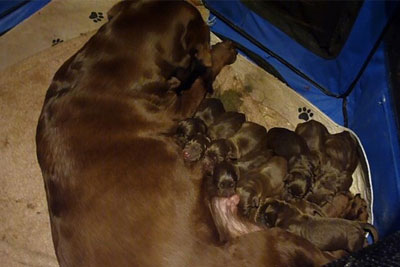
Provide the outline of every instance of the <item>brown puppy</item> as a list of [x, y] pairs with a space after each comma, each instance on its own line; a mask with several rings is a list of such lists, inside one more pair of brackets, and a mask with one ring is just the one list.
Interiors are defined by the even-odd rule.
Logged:
[[289, 164], [288, 167], [289, 176], [285, 187], [286, 193], [285, 198], [289, 199], [293, 197], [298, 198], [302, 198], [309, 191], [313, 178], [313, 170], [314, 166], [312, 160], [311, 154], [304, 139], [294, 132], [284, 128], [273, 128], [268, 131], [267, 138], [267, 147], [273, 150], [276, 155], [281, 156], [287, 159]]
[[205, 152], [203, 163], [204, 168], [207, 173], [212, 173], [214, 168], [216, 164], [220, 163], [225, 160], [229, 161], [227, 160], [235, 159], [237, 154], [236, 149], [236, 148], [233, 143], [226, 139], [220, 139], [212, 141], [210, 145]]
[[[322, 252], [314, 247], [315, 246], [308, 241], [300, 237], [278, 228], [269, 229], [265, 229], [265, 227], [256, 225], [244, 219], [238, 215], [238, 209], [239, 195], [234, 195], [228, 198], [217, 197], [210, 199], [209, 204], [210, 210], [219, 234], [220, 242], [227, 242], [224, 247], [230, 251], [239, 259], [241, 266], [303, 266], [321, 266], [337, 258], [341, 257], [344, 253], [330, 253]], [[250, 250], [252, 257], [248, 257]]]
[[345, 215], [348, 209], [349, 204], [354, 196], [348, 191], [346, 192], [340, 192], [335, 195], [330, 202], [325, 203], [321, 208], [326, 216], [332, 218], [344, 218]]
[[249, 217], [251, 212], [258, 207], [260, 202], [267, 197], [281, 196], [283, 189], [285, 180], [287, 175], [287, 161], [282, 157], [274, 156], [269, 159], [267, 163], [258, 168], [245, 173], [241, 174], [236, 190], [240, 197], [239, 209], [240, 209], [242, 215]]
[[266, 128], [258, 124], [251, 122], [244, 122], [241, 126], [239, 130], [231, 137], [228, 139], [235, 145], [237, 154], [236, 159], [240, 158], [257, 149], [264, 146], [267, 138], [267, 132]]
[[205, 98], [200, 105], [193, 118], [197, 118], [202, 120], [207, 126], [208, 127], [215, 122], [216, 119], [225, 112], [225, 110], [222, 103], [219, 99], [213, 98]]
[[245, 121], [245, 115], [241, 113], [235, 112], [226, 112], [221, 115], [217, 118], [213, 124], [211, 124], [208, 130], [208, 134], [212, 140], [222, 139], [226, 139], [232, 136], [240, 129], [242, 125]]
[[195, 118], [189, 118], [179, 122], [176, 130], [174, 135], [178, 144], [182, 147], [184, 147], [188, 141], [190, 141], [195, 135], [200, 134], [206, 134], [207, 130], [207, 126], [206, 125], [202, 120]]
[[214, 168], [212, 176], [206, 176], [206, 181], [207, 187], [206, 191], [209, 198], [216, 197], [229, 197], [235, 194], [236, 188], [237, 183], [239, 179], [239, 175], [238, 171], [235, 166], [228, 162], [224, 161], [217, 164]]
[[293, 199], [286, 202], [295, 207], [301, 211], [302, 213], [307, 214], [311, 216], [316, 216], [325, 217], [326, 215], [323, 209], [315, 204], [304, 199]]
[[272, 150], [265, 148], [260, 147], [262, 148], [255, 150], [240, 158], [235, 162], [234, 163], [239, 169], [241, 173], [244, 173], [248, 172], [253, 169], [256, 169], [263, 165], [267, 163], [269, 159], [273, 156], [273, 154]]
[[339, 171], [349, 173], [347, 174], [352, 175], [357, 166], [358, 162], [357, 147], [357, 142], [353, 136], [347, 131], [344, 131], [340, 133], [327, 136], [324, 144], [325, 148], [325, 153], [333, 168], [335, 168]]
[[343, 217], [344, 218], [349, 220], [353, 220], [357, 221], [366, 222], [368, 221], [368, 217], [367, 204], [365, 200], [361, 198], [361, 194], [357, 194], [349, 201], [348, 206]]
[[321, 123], [317, 121], [313, 120], [309, 120], [309, 121], [302, 123], [298, 124], [295, 130], [295, 133], [302, 137], [306, 142], [307, 145], [311, 152], [315, 153], [318, 155], [324, 152], [324, 145], [326, 138], [329, 134], [329, 133], [326, 127]]
[[312, 186], [311, 191], [306, 195], [306, 199], [311, 202], [315, 203], [320, 206], [323, 206], [326, 202], [331, 202], [334, 196], [339, 192], [343, 192], [348, 191], [353, 181], [351, 175], [345, 172], [342, 172], [333, 167], [330, 162], [321, 165], [319, 169], [319, 175], [315, 176], [315, 181]]
[[210, 138], [204, 134], [198, 133], [188, 141], [185, 145], [183, 149], [183, 156], [186, 162], [193, 162], [198, 161], [203, 158], [205, 152], [209, 146], [210, 146], [211, 142]]
[[272, 199], [267, 199], [260, 207], [256, 217], [256, 221], [269, 227], [279, 227], [304, 238], [308, 240], [322, 250], [328, 251], [345, 250], [349, 252], [357, 251], [365, 246], [366, 242], [364, 230], [370, 231], [374, 238], [374, 242], [378, 242], [378, 236], [375, 228], [370, 224], [335, 218], [326, 218], [311, 216], [304, 214], [297, 208], [283, 201]]

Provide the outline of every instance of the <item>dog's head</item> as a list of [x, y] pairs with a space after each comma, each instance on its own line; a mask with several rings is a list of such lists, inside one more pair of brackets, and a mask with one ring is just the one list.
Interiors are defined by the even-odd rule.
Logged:
[[213, 173], [213, 181], [215, 185], [217, 188], [218, 196], [223, 197], [229, 197], [235, 194], [236, 190], [236, 187], [238, 179], [238, 172], [236, 168], [230, 163], [223, 161], [215, 166]]

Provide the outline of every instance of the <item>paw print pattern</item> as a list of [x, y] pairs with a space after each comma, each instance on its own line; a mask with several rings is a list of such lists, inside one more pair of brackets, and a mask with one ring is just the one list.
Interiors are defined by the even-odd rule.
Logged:
[[101, 12], [91, 12], [91, 15], [90, 13], [89, 19], [94, 20], [92, 21], [96, 23], [102, 20], [103, 19], [104, 19], [103, 13]]
[[52, 46], [54, 46], [62, 42], [63, 42], [63, 40], [59, 38], [55, 39], [53, 39], [52, 44]]
[[307, 121], [314, 115], [311, 111], [311, 110], [306, 108], [306, 107], [301, 108], [300, 106], [298, 109], [299, 114], [298, 118], [302, 120]]

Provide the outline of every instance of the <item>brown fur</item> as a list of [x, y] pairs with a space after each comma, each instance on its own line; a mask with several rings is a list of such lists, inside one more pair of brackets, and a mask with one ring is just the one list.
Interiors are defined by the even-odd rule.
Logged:
[[298, 198], [302, 198], [310, 189], [313, 178], [313, 171], [314, 167], [310, 151], [304, 139], [296, 133], [284, 128], [273, 128], [268, 131], [267, 138], [267, 147], [273, 150], [275, 154], [283, 157], [288, 160], [288, 169], [289, 175], [285, 187], [286, 193], [285, 198], [290, 199], [293, 197]]
[[235, 194], [237, 183], [239, 179], [239, 175], [238, 171], [235, 166], [228, 162], [224, 161], [217, 164], [214, 169], [212, 176], [206, 176], [207, 190], [207, 194], [210, 198], [213, 197], [229, 197]]
[[347, 191], [348, 192], [342, 192], [338, 193], [333, 197], [331, 201], [324, 204], [321, 208], [327, 217], [336, 218], [344, 218], [346, 213], [348, 209], [348, 207], [353, 197], [351, 193]]
[[209, 146], [210, 146], [211, 142], [210, 138], [204, 134], [202, 134], [198, 133], [187, 142], [184, 147], [183, 152], [183, 156], [185, 160], [185, 161], [192, 162], [198, 161], [203, 158], [205, 152]]
[[317, 217], [304, 214], [297, 208], [283, 201], [272, 199], [267, 199], [262, 205], [258, 211], [256, 221], [270, 227], [279, 227], [304, 238], [308, 240], [322, 250], [330, 251], [345, 250], [349, 252], [353, 252], [363, 248], [366, 242], [364, 229], [372, 232], [375, 243], [378, 239], [377, 233], [372, 225], [343, 219]]
[[343, 132], [336, 134], [328, 136], [324, 144], [325, 148], [325, 152], [328, 159], [333, 167], [342, 172], [346, 172], [350, 175], [352, 175], [358, 164], [357, 145], [357, 141], [352, 137], [350, 133], [344, 130]]
[[353, 220], [357, 221], [366, 222], [368, 221], [368, 217], [367, 204], [365, 200], [361, 198], [361, 194], [356, 194], [351, 200], [348, 204], [347, 208], [343, 217], [344, 218], [349, 220]]
[[192, 116], [208, 90], [208, 86], [224, 65], [232, 63], [236, 55], [228, 41], [213, 47], [212, 66], [206, 73], [211, 75], [196, 78], [188, 90], [183, 90], [180, 96], [171, 90], [170, 78], [185, 77], [185, 72], [195, 60], [209, 66], [208, 28], [202, 21], [199, 13], [191, 5], [178, 1], [149, 3], [136, 1], [126, 1], [110, 11], [111, 21], [103, 26], [81, 50], [67, 61], [57, 72], [47, 94], [37, 129], [37, 154], [45, 184], [53, 239], [58, 260], [61, 266], [244, 266], [249, 262], [254, 266], [276, 265], [293, 266], [305, 266], [296, 259], [306, 257], [308, 265], [319, 265], [331, 260], [310, 244], [305, 250], [302, 242], [294, 237], [281, 239], [278, 234], [267, 234], [254, 246], [259, 238], [245, 235], [237, 238], [231, 246], [219, 247], [213, 241], [215, 225], [204, 203], [201, 190], [202, 174], [200, 166], [189, 168], [185, 165], [178, 148], [171, 137], [164, 135], [180, 120]]
[[234, 163], [239, 169], [241, 173], [245, 173], [253, 169], [256, 169], [263, 165], [267, 163], [269, 159], [273, 156], [273, 154], [272, 150], [265, 148], [261, 148], [256, 150], [255, 150], [240, 158], [235, 162]]
[[262, 126], [258, 124], [251, 122], [244, 122], [239, 129], [233, 136], [228, 139], [235, 145], [237, 153], [236, 158], [240, 158], [257, 149], [261, 147], [265, 144], [267, 137], [267, 130]]
[[[229, 198], [224, 198], [216, 197], [209, 200], [210, 211], [217, 228], [220, 239], [220, 242], [226, 242], [224, 246], [228, 250], [239, 259], [241, 266], [320, 266], [334, 259], [341, 257], [345, 254], [336, 252], [330, 253], [322, 252], [318, 250], [308, 241], [300, 237], [278, 228], [266, 229], [265, 227], [256, 225], [239, 216], [237, 207], [239, 200], [238, 195], [234, 195]], [[247, 256], [250, 251], [252, 256]]]
[[267, 197], [271, 197], [278, 196], [282, 194], [284, 184], [287, 174], [287, 161], [282, 157], [274, 156], [269, 159], [267, 163], [258, 168], [245, 173], [241, 174], [237, 187], [237, 192], [240, 197], [239, 207], [241, 214], [248, 217], [252, 211], [258, 207], [260, 202]]
[[222, 103], [219, 99], [213, 98], [205, 98], [200, 105], [194, 116], [196, 118], [198, 118], [202, 120], [207, 126], [208, 127], [215, 122], [216, 119], [225, 112], [225, 110]]
[[335, 168], [330, 165], [330, 161], [320, 166], [319, 175], [315, 176], [315, 181], [310, 192], [306, 195], [306, 199], [321, 206], [328, 202], [331, 202], [334, 196], [339, 192], [343, 192], [348, 191], [352, 183], [352, 178], [349, 174], [345, 172], [341, 172]]
[[205, 169], [208, 173], [212, 173], [213, 169], [214, 169], [215, 165], [225, 160], [228, 160], [236, 158], [237, 152], [236, 153], [236, 148], [233, 143], [229, 140], [225, 139], [218, 139], [213, 141], [212, 141], [210, 145], [207, 149], [203, 160], [203, 164]]
[[212, 140], [222, 139], [226, 139], [232, 136], [240, 129], [242, 125], [245, 121], [245, 115], [241, 113], [235, 112], [228, 112], [221, 114], [209, 128], [208, 134]]
[[176, 130], [174, 135], [178, 144], [182, 147], [184, 147], [186, 143], [192, 139], [198, 134], [205, 134], [207, 131], [207, 127], [203, 121], [199, 119], [195, 118], [189, 118], [179, 122]]

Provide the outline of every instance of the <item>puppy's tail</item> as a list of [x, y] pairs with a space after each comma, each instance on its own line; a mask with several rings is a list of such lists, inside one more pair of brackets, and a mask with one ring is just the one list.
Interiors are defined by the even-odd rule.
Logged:
[[360, 223], [360, 225], [363, 229], [371, 234], [373, 238], [373, 242], [375, 243], [379, 240], [378, 233], [375, 227], [372, 225], [368, 223]]

